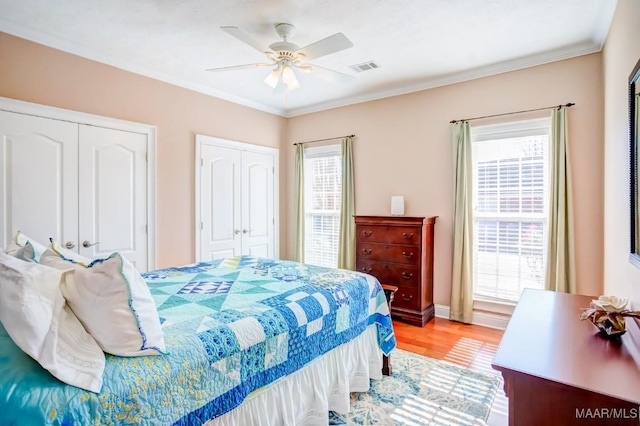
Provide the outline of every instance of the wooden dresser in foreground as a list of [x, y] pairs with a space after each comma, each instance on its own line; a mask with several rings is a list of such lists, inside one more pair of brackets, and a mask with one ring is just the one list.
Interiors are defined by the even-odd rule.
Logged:
[[528, 289], [523, 292], [506, 329], [492, 364], [493, 368], [503, 372], [505, 394], [509, 399], [509, 424], [518, 426], [589, 425], [638, 425], [640, 420], [640, 330], [635, 320], [627, 318], [627, 332], [616, 342], [601, 337], [592, 323], [579, 320], [582, 309], [588, 307], [593, 297]]
[[393, 316], [408, 323], [422, 327], [434, 316], [433, 293], [433, 266], [434, 228], [437, 216], [432, 217], [374, 216], [355, 216], [356, 230], [356, 270], [375, 276], [381, 283], [398, 287], [391, 310]]

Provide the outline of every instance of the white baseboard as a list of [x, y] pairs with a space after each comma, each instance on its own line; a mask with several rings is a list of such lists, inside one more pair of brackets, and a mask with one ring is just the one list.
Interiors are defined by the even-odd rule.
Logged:
[[[511, 316], [502, 314], [480, 311], [474, 311], [473, 315], [472, 324], [492, 328], [504, 330]], [[450, 307], [443, 305], [435, 305], [435, 316], [441, 318], [449, 319]]]

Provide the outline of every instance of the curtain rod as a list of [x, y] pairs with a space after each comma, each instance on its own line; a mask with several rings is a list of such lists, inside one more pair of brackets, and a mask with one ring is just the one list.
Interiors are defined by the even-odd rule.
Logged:
[[345, 138], [351, 138], [355, 137], [355, 133], [351, 135], [339, 136], [337, 137], [321, 139], [295, 143], [292, 145], [299, 145], [311, 143], [318, 142], [333, 140]]
[[497, 114], [484, 116], [465, 119], [455, 120], [450, 121], [451, 125], [457, 122], [468, 121], [480, 119], [496, 117], [522, 113], [538, 111], [549, 109], [557, 108], [559, 109], [564, 106], [566, 107], [570, 107], [575, 105], [575, 103], [566, 103], [568, 104], [539, 108], [519, 111], [506, 113]]

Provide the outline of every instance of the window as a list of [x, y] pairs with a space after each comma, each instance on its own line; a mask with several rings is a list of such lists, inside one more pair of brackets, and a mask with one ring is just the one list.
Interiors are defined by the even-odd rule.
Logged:
[[517, 301], [524, 288], [543, 288], [545, 279], [546, 243], [548, 216], [550, 119], [541, 119], [472, 128], [471, 132], [473, 145], [473, 220], [474, 231], [473, 263], [474, 271], [473, 282], [475, 299], [499, 301]]
[[342, 179], [341, 166], [341, 149], [339, 144], [330, 146], [307, 148], [305, 152], [304, 176], [305, 188], [305, 263], [337, 268], [340, 220]]

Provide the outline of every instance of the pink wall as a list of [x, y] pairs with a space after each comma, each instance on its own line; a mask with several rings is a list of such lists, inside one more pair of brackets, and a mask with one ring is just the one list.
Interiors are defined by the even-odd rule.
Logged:
[[[603, 261], [603, 99], [601, 54], [593, 54], [577, 58], [443, 87], [291, 118], [288, 122], [288, 143], [282, 147], [287, 150], [286, 162], [289, 173], [293, 176], [293, 142], [355, 133], [354, 152], [356, 188], [356, 213], [363, 215], [389, 215], [390, 195], [404, 195], [406, 216], [437, 215], [434, 275], [434, 298], [436, 304], [449, 306], [452, 249], [453, 165], [450, 120], [535, 108], [570, 102], [577, 103], [568, 112], [571, 151], [573, 156], [575, 192], [577, 269], [579, 293], [596, 295], [602, 293]], [[293, 254], [293, 229], [290, 225], [286, 241], [286, 254]], [[292, 197], [293, 183], [289, 178], [286, 196]], [[292, 205], [285, 213], [292, 217]]]
[[195, 134], [202, 134], [278, 148], [284, 136], [286, 119], [158, 81], [0, 33], [0, 96], [157, 126], [157, 196], [156, 201], [157, 223], [157, 268], [193, 262], [195, 257], [194, 216]]
[[605, 219], [604, 223], [605, 235], [605, 264], [604, 293], [631, 298], [634, 309], [640, 309], [640, 269], [629, 263], [629, 219], [628, 106], [628, 78], [636, 63], [640, 58], [640, 3], [636, 0], [619, 0], [615, 15], [603, 53], [604, 76], [605, 152], [605, 173], [604, 177], [605, 197]]
[[435, 265], [435, 303], [449, 306], [451, 256], [452, 172], [452, 149], [449, 120], [572, 102], [578, 104], [569, 111], [571, 145], [573, 154], [576, 210], [578, 289], [583, 294], [602, 294], [603, 260], [603, 113], [602, 56], [595, 54], [463, 83], [286, 119], [180, 88], [0, 33], [0, 96], [154, 125], [158, 127], [157, 220], [158, 267], [185, 263], [194, 260], [194, 135], [198, 133], [281, 148], [280, 192], [281, 256], [287, 258], [293, 253], [292, 189], [293, 185], [293, 142], [355, 133], [356, 214], [388, 214], [390, 195], [405, 195], [407, 215], [437, 215]]

